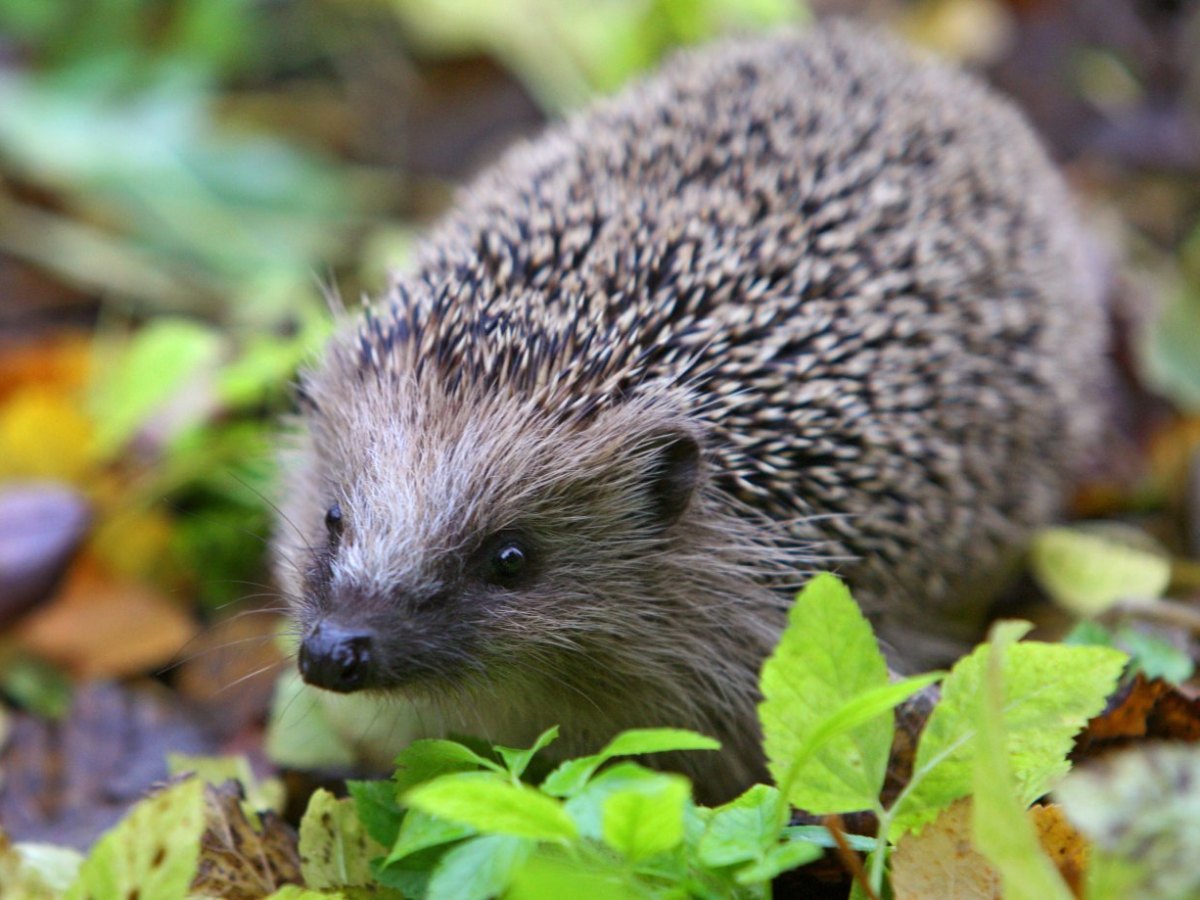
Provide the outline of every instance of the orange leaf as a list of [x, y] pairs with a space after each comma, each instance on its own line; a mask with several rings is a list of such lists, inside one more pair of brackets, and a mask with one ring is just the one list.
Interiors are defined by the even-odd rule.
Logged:
[[[945, 809], [937, 819], [918, 834], [909, 834], [901, 839], [892, 858], [892, 886], [896, 900], [930, 900], [934, 898], [954, 898], [960, 900], [1001, 900], [1001, 879], [995, 869], [975, 848], [972, 842], [971, 800], [964, 797]], [[1057, 805], [1034, 805], [1027, 813], [1034, 825], [1041, 846], [1078, 897], [1089, 850], [1086, 840], [1068, 823]]]
[[21, 621], [15, 630], [17, 640], [27, 648], [64, 667], [79, 677], [124, 676], [151, 671], [173, 660], [199, 628], [197, 622], [168, 597], [144, 585], [116, 579], [92, 561], [82, 561], [74, 569], [66, 585], [52, 601]]
[[64, 392], [74, 392], [83, 388], [88, 381], [93, 363], [91, 343], [85, 335], [76, 334], [26, 342], [13, 346], [6, 346], [0, 356], [0, 404], [5, 403], [10, 394], [21, 388], [33, 385], [52, 387]]

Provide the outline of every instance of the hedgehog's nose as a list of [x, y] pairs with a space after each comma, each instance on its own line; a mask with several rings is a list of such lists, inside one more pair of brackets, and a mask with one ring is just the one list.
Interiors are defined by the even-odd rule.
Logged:
[[299, 652], [299, 666], [302, 677], [309, 684], [330, 690], [345, 693], [359, 690], [367, 684], [372, 668], [372, 638], [369, 632], [346, 629], [327, 621], [321, 623], [303, 640]]

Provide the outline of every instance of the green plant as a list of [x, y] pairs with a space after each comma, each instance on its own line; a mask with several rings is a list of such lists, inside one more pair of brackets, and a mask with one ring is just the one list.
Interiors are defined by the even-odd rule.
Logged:
[[[797, 599], [778, 647], [763, 669], [760, 713], [766, 754], [775, 785], [758, 784], [727, 804], [711, 808], [695, 804], [688, 779], [630, 760], [663, 752], [712, 752], [719, 746], [712, 738], [672, 728], [624, 731], [593, 755], [561, 762], [533, 784], [528, 781], [535, 757], [553, 743], [559, 730], [551, 727], [529, 748], [475, 748], [453, 740], [418, 740], [401, 753], [391, 780], [350, 782], [348, 800], [320, 791], [312, 800], [298, 836], [304, 890], [287, 886], [277, 897], [348, 895], [368, 887], [377, 894], [428, 898], [553, 897], [567, 890], [592, 896], [767, 897], [774, 876], [818, 858], [834, 841], [826, 828], [789, 825], [792, 806], [816, 813], [874, 812], [879, 824], [877, 838], [850, 837], [852, 848], [869, 853], [869, 885], [878, 897], [884, 889], [889, 851], [903, 835], [923, 827], [956, 800], [973, 794], [975, 844], [999, 870], [1012, 896], [1068, 896], [1057, 873], [1041, 852], [1023, 810], [1065, 776], [1073, 735], [1101, 708], [1122, 670], [1126, 655], [1109, 648], [1016, 642], [1028, 626], [1007, 622], [947, 674], [933, 673], [893, 682], [868, 624], [840, 580], [828, 575], [815, 577]], [[136, 889], [140, 878], [167, 877], [145, 866], [147, 851], [116, 848], [158, 839], [158, 831], [130, 825], [179, 802], [192, 805], [175, 811], [188, 831], [172, 843], [172, 859], [187, 861], [197, 829], [193, 813], [201, 795], [186, 782], [141, 804], [82, 864], [73, 895], [92, 896], [109, 884]], [[920, 738], [911, 779], [890, 804], [879, 800], [893, 737], [893, 707], [940, 679], [942, 695]], [[167, 873], [183, 886], [189, 868], [181, 861]]]

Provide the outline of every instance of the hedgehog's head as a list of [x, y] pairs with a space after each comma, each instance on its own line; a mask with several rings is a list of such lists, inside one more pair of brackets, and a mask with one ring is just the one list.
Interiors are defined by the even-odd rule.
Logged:
[[712, 547], [703, 433], [668, 387], [569, 409], [578, 392], [556, 403], [554, 391], [477, 377], [478, 371], [419, 369], [395, 347], [390, 366], [363, 368], [342, 342], [304, 382], [305, 426], [300, 445], [288, 461], [278, 544], [281, 580], [292, 597], [301, 671], [307, 682], [336, 691], [378, 689], [439, 696], [449, 690], [500, 687], [511, 697], [514, 685], [542, 703], [555, 692], [579, 698], [621, 689], [633, 675], [656, 679], [655, 658], [678, 669], [679, 639], [668, 634], [698, 613], [680, 608], [680, 583], [711, 579], [721, 551]]

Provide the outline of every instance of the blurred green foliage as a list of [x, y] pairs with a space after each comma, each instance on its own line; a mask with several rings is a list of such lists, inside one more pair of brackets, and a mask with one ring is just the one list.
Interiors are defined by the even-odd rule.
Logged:
[[704, 41], [726, 33], [743, 31], [805, 19], [806, 6], [799, 0], [515, 0], [501, 4], [490, 0], [390, 0], [406, 27], [424, 47], [441, 52], [483, 52], [495, 57], [516, 73], [550, 112], [578, 105], [596, 92], [612, 91], [631, 76], [654, 65], [672, 47]]
[[[18, 192], [0, 182], [0, 248], [44, 266], [67, 280], [107, 296], [139, 300], [149, 313], [166, 309], [228, 314], [237, 321], [277, 321], [283, 308], [312, 295], [311, 272], [338, 255], [349, 222], [363, 205], [363, 186], [343, 166], [271, 134], [224, 121], [217, 111], [222, 83], [254, 61], [262, 3], [237, 0], [96, 0], [83, 16], [70, 0], [0, 0], [0, 33], [17, 65], [0, 67], [0, 172], [23, 189]], [[55, 196], [57, 209], [23, 199], [31, 191]]]

